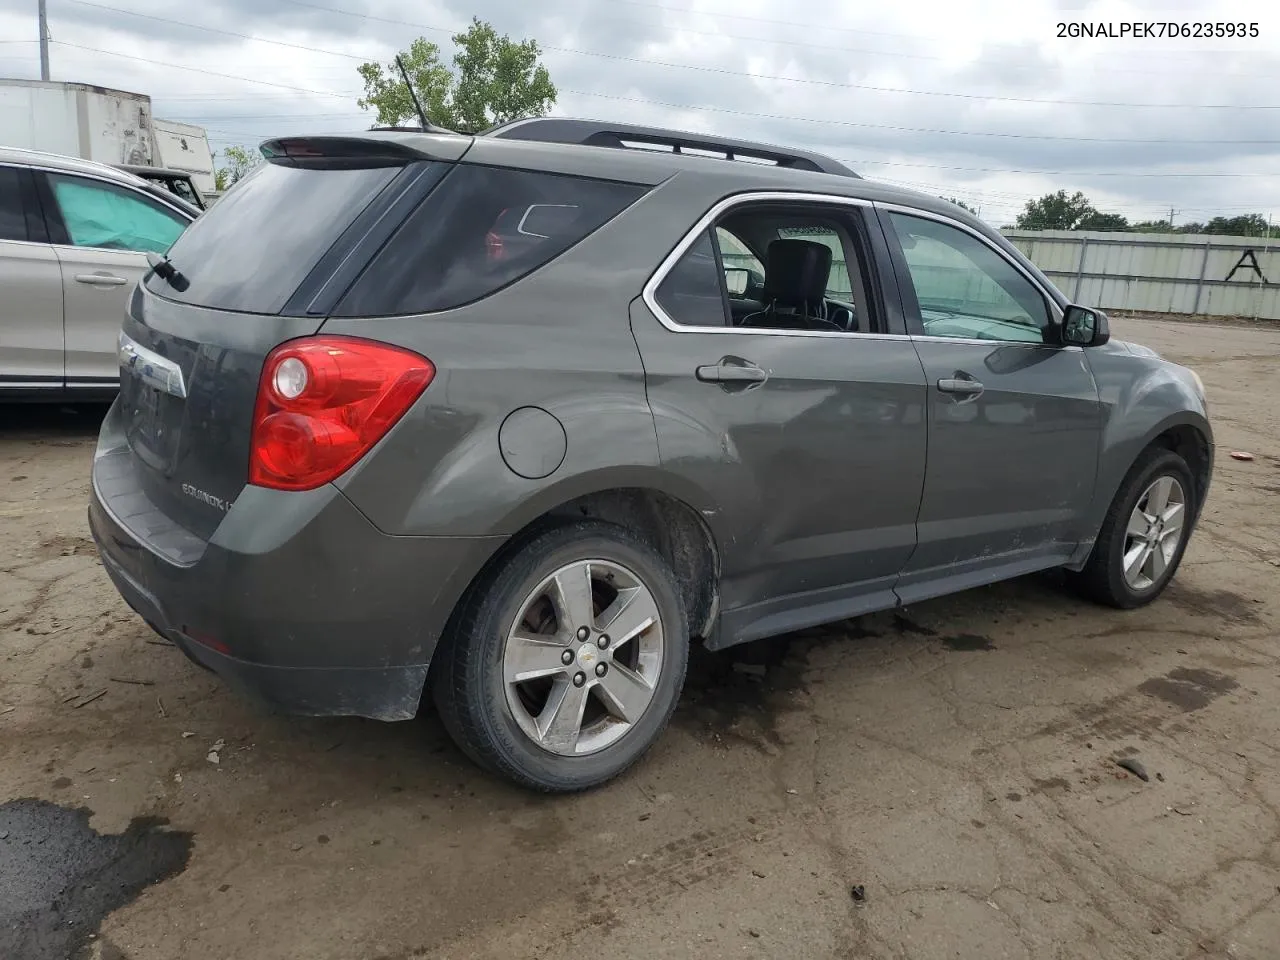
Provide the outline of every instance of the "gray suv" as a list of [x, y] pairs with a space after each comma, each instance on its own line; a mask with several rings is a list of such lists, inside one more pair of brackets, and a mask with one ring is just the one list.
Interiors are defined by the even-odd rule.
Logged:
[[171, 193], [132, 174], [106, 165], [52, 154], [0, 147], [0, 399], [88, 399], [115, 394], [118, 379], [117, 336], [131, 290], [148, 270], [147, 253], [162, 254], [201, 211]]
[[591, 787], [619, 774], [657, 739], [677, 702], [694, 638], [713, 650], [1051, 568], [1063, 568], [1088, 596], [1123, 609], [1153, 601], [1174, 575], [1209, 488], [1214, 444], [1197, 375], [1110, 335], [1104, 314], [1073, 305], [998, 233], [947, 202], [865, 181], [826, 156], [668, 131], [557, 119], [518, 122], [474, 137], [397, 132], [268, 141], [265, 163], [188, 229], [133, 294], [119, 340], [121, 392], [103, 425], [93, 468], [90, 520], [105, 568], [126, 600], [156, 630], [234, 686], [290, 713], [412, 718], [427, 692], [463, 751], [487, 768], [528, 787], [558, 792]]

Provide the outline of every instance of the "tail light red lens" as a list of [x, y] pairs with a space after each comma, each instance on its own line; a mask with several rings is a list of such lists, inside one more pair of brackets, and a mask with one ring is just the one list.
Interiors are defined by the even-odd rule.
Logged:
[[249, 480], [253, 485], [284, 490], [308, 490], [334, 480], [368, 452], [418, 399], [434, 377], [435, 369], [428, 359], [404, 349], [362, 339], [322, 335], [283, 343], [267, 357], [259, 384], [253, 424]]

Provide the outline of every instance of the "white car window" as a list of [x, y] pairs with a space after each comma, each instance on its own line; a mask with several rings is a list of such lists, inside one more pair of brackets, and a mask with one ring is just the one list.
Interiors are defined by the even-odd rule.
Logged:
[[107, 183], [73, 176], [50, 174], [49, 180], [71, 243], [75, 246], [147, 252], [165, 253], [187, 226], [186, 220], [139, 193]]

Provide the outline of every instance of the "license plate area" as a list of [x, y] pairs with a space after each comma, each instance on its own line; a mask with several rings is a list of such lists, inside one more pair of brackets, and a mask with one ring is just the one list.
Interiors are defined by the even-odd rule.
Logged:
[[122, 377], [121, 392], [127, 414], [127, 436], [129, 444], [136, 456], [152, 468], [166, 475], [171, 475], [176, 465], [183, 401], [154, 386], [132, 373], [124, 373]]

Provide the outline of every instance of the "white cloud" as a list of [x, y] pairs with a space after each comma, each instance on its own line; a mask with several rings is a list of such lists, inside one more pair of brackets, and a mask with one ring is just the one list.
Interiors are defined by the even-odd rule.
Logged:
[[[1280, 215], [1280, 142], [1280, 113], [1280, 109], [1238, 109], [1245, 106], [1280, 106], [1280, 14], [1253, 8], [1261, 36], [1236, 40], [1057, 38], [1058, 22], [1218, 22], [1226, 13], [1212, 0], [1089, 3], [1082, 0], [923, 0], [874, 5], [845, 3], [807, 10], [785, 0], [432, 0], [210, 0], [198, 9], [147, 0], [58, 0], [52, 19], [54, 77], [148, 92], [161, 116], [203, 123], [218, 146], [283, 133], [358, 129], [369, 121], [354, 104], [361, 88], [354, 67], [364, 58], [386, 59], [420, 33], [444, 46], [474, 13], [502, 31], [538, 39], [561, 95], [557, 113], [677, 126], [808, 147], [848, 160], [864, 174], [978, 202], [989, 220], [1008, 222], [1026, 199], [1054, 189], [1083, 190], [1100, 206], [1143, 220], [1178, 210], [1179, 221], [1252, 210]], [[35, 39], [32, 5], [26, 0], [0, 0], [0, 39]], [[36, 46], [28, 42], [0, 44], [0, 73], [36, 76]], [[260, 38], [256, 41], [170, 23], [165, 19]]]

